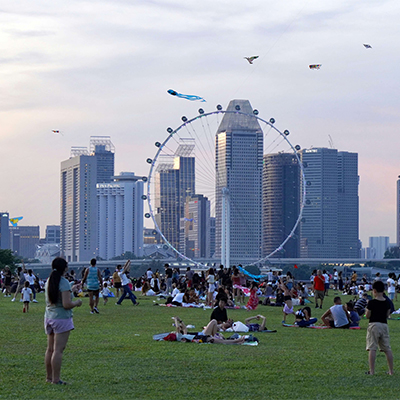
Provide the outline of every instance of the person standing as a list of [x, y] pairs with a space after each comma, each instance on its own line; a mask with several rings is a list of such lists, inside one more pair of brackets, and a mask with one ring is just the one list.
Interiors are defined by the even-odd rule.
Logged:
[[379, 350], [385, 353], [389, 369], [388, 374], [393, 376], [393, 356], [390, 344], [389, 332], [387, 322], [387, 318], [390, 316], [391, 308], [389, 301], [383, 296], [384, 289], [384, 285], [382, 281], [375, 281], [372, 286], [374, 299], [369, 301], [367, 305], [366, 317], [369, 321], [367, 332], [366, 343], [367, 341], [366, 349], [369, 353], [369, 371], [365, 374], [370, 375], [374, 375], [375, 369], [376, 350], [379, 348]]
[[100, 271], [96, 266], [96, 260], [94, 257], [90, 262], [90, 267], [86, 269], [84, 276], [82, 280], [82, 288], [87, 279], [87, 287], [89, 295], [89, 305], [91, 310], [90, 314], [99, 313], [98, 307], [99, 299], [99, 292], [102, 285], [102, 279]]
[[44, 322], [45, 332], [47, 335], [47, 347], [45, 355], [46, 377], [46, 381], [55, 384], [65, 385], [67, 383], [60, 379], [60, 373], [62, 361], [62, 355], [68, 341], [70, 331], [74, 329], [72, 317], [72, 308], [79, 307], [83, 304], [81, 300], [72, 301], [73, 297], [69, 283], [65, 276], [68, 269], [68, 264], [63, 258], [57, 257], [52, 261], [52, 271], [45, 285], [45, 292], [46, 306]]
[[321, 270], [317, 270], [317, 274], [314, 278], [313, 283], [313, 287], [316, 305], [315, 308], [318, 308], [318, 300], [320, 300], [320, 304], [319, 308], [323, 309], [322, 308], [323, 300], [324, 300], [325, 282], [324, 276], [322, 274]]
[[17, 274], [18, 284], [12, 300], [10, 301], [14, 302], [18, 293], [23, 289], [26, 278], [25, 280], [25, 274], [26, 270], [25, 269], [25, 264], [24, 266], [24, 270], [22, 267], [18, 267], [17, 270]]
[[121, 289], [122, 285], [121, 283], [121, 279], [119, 275], [119, 271], [120, 272], [122, 267], [121, 265], [117, 265], [116, 269], [112, 275], [113, 285], [116, 290], [116, 296], [117, 298], [120, 297]]
[[34, 274], [33, 273], [32, 269], [30, 269], [23, 275], [25, 276], [25, 280], [29, 282], [29, 286], [32, 291], [33, 297], [33, 302], [36, 303], [37, 303], [36, 297], [35, 282], [36, 278]]
[[171, 294], [172, 292], [172, 278], [173, 272], [168, 263], [164, 265], [165, 270], [166, 280], [166, 292], [167, 294]]
[[24, 286], [21, 291], [21, 298], [23, 302], [24, 306], [23, 307], [23, 311], [24, 313], [29, 311], [29, 305], [32, 300], [32, 289], [30, 288], [29, 281], [25, 281]]
[[12, 274], [10, 269], [7, 265], [4, 270], [4, 284], [5, 292], [4, 297], [11, 297], [11, 292], [10, 288], [11, 286]]
[[388, 275], [387, 284], [387, 288], [388, 296], [390, 300], [394, 301], [396, 288], [396, 284], [394, 278], [395, 278], [395, 274], [393, 273], [389, 273]]
[[118, 273], [120, 277], [123, 290], [123, 294], [122, 295], [117, 302], [116, 305], [121, 305], [122, 301], [128, 296], [131, 300], [133, 304], [134, 305], [138, 305], [140, 304], [136, 301], [136, 297], [133, 293], [129, 286], [130, 281], [126, 274], [128, 273], [130, 269], [131, 262], [129, 259], [125, 264], [123, 269], [122, 271]]

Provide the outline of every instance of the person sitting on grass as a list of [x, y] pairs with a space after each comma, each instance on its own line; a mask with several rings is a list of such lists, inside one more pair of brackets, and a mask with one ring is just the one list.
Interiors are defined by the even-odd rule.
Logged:
[[314, 324], [319, 320], [316, 318], [311, 318], [311, 308], [307, 306], [298, 310], [295, 314], [295, 325], [299, 326], [300, 327], [306, 327]]
[[[186, 324], [177, 316], [173, 317], [175, 328], [176, 328], [177, 340], [182, 341], [200, 341], [204, 343], [227, 344], [241, 344], [245, 342], [245, 337], [241, 337], [236, 339], [226, 339], [218, 333], [219, 331], [219, 325], [215, 319], [211, 320], [206, 327], [204, 327], [203, 331], [194, 333], [188, 333]], [[188, 337], [182, 337], [180, 335], [184, 335]], [[193, 336], [193, 338], [190, 337]]]
[[285, 324], [286, 322], [286, 316], [290, 314], [294, 314], [292, 299], [292, 291], [286, 284], [285, 279], [281, 279], [279, 287], [282, 289], [284, 296], [283, 319], [282, 323]]
[[359, 327], [360, 316], [354, 309], [354, 304], [351, 300], [350, 302], [346, 303], [348, 314], [349, 312], [350, 322], [350, 328], [357, 327]]
[[364, 292], [361, 298], [356, 301], [354, 305], [354, 312], [355, 310], [358, 314], [360, 316], [364, 315], [369, 298], [368, 294], [365, 292]]
[[347, 311], [345, 306], [341, 302], [341, 298], [338, 296], [334, 298], [334, 305], [323, 314], [321, 318], [323, 322], [327, 327], [334, 328], [348, 329], [350, 325], [350, 319]]

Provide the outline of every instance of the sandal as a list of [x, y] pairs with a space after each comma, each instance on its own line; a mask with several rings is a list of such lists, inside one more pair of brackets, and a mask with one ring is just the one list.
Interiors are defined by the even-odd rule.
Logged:
[[67, 382], [60, 380], [59, 381], [54, 383], [53, 381], [53, 384], [60, 385], [67, 385]]

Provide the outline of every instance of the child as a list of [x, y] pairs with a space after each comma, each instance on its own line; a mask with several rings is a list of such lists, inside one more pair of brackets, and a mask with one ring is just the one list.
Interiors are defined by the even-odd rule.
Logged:
[[384, 283], [381, 281], [375, 281], [372, 286], [374, 299], [369, 301], [367, 305], [366, 317], [369, 321], [366, 340], [367, 344], [366, 348], [369, 353], [369, 370], [365, 373], [369, 375], [374, 375], [375, 371], [375, 361], [377, 348], [385, 353], [389, 369], [388, 374], [393, 376], [393, 356], [390, 345], [388, 325], [387, 324], [387, 319], [390, 314], [391, 307], [388, 300], [383, 296], [384, 288]]
[[358, 327], [359, 325], [360, 317], [357, 311], [354, 310], [354, 303], [351, 301], [347, 303], [346, 302], [347, 308], [348, 313], [349, 311], [351, 323], [350, 321], [350, 327]]
[[26, 280], [24, 284], [24, 286], [21, 291], [21, 298], [23, 302], [23, 311], [24, 313], [29, 311], [29, 304], [31, 300], [32, 302], [32, 288], [31, 290], [29, 281]]
[[104, 305], [106, 305], [108, 301], [108, 297], [110, 297], [110, 293], [111, 293], [106, 282], [103, 284], [102, 297], [103, 295]]

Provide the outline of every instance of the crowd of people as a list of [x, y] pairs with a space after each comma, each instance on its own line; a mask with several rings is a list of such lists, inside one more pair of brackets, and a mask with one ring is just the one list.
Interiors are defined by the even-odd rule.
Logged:
[[[254, 311], [259, 305], [282, 307], [284, 325], [301, 328], [315, 327], [319, 320], [311, 316], [312, 305], [322, 309], [324, 301], [330, 290], [355, 296], [353, 300], [343, 304], [340, 296], [334, 297], [332, 306], [323, 313], [319, 327], [338, 329], [359, 328], [360, 317], [364, 315], [370, 320], [367, 336], [367, 349], [369, 353], [369, 374], [373, 374], [377, 348], [386, 354], [389, 369], [388, 373], [393, 375], [393, 356], [391, 352], [387, 327], [387, 319], [394, 310], [393, 303], [399, 290], [397, 276], [391, 272], [385, 284], [378, 272], [371, 283], [364, 274], [359, 282], [356, 272], [346, 279], [335, 268], [331, 274], [325, 270], [314, 270], [308, 282], [296, 282], [290, 271], [284, 275], [279, 271], [269, 271], [265, 280], [260, 283], [246, 276], [241, 266], [228, 268], [222, 266], [218, 269], [210, 268], [199, 273], [188, 267], [184, 273], [165, 264], [163, 272], [149, 268], [141, 278], [131, 278], [129, 274], [131, 264], [129, 260], [123, 265], [118, 265], [113, 273], [107, 267], [102, 273], [96, 264], [96, 259], [92, 259], [89, 266], [83, 270], [79, 280], [73, 270], [69, 271], [67, 262], [61, 258], [55, 258], [50, 276], [45, 284], [31, 269], [26, 270], [25, 265], [18, 267], [14, 275], [7, 266], [1, 272], [1, 285], [4, 297], [11, 297], [14, 302], [20, 294], [24, 312], [29, 312], [29, 303], [36, 302], [36, 292], [46, 289], [45, 331], [48, 336], [48, 344], [45, 358], [47, 381], [56, 384], [65, 384], [60, 378], [62, 354], [68, 340], [69, 333], [73, 329], [72, 308], [81, 306], [82, 302], [79, 297], [89, 296], [90, 314], [99, 314], [99, 301], [102, 296], [104, 306], [110, 297], [116, 297], [116, 305], [121, 305], [126, 298], [130, 299], [133, 305], [139, 305], [135, 293], [140, 291], [143, 296], [156, 295], [166, 300], [163, 305], [178, 306], [200, 306], [212, 309], [210, 321], [201, 332], [188, 333], [187, 327], [179, 317], [174, 317], [176, 331], [174, 340], [230, 344], [243, 344], [245, 339], [234, 335], [227, 339], [219, 332], [270, 332], [266, 326], [266, 317], [260, 314], [247, 318], [244, 322], [228, 319], [227, 308], [243, 308]], [[286, 324], [287, 317], [293, 313], [293, 324]], [[294, 306], [301, 306], [295, 312]]]

